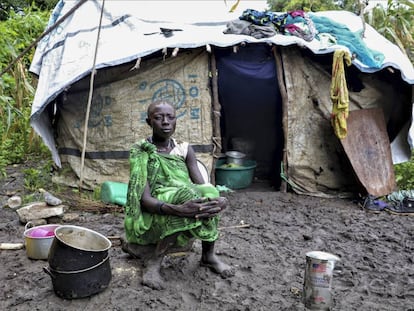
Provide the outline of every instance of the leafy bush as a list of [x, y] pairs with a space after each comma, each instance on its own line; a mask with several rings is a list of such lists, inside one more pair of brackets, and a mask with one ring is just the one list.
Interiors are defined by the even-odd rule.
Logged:
[[23, 12], [25, 8], [36, 5], [34, 6], [41, 10], [45, 11], [53, 9], [59, 0], [0, 0], [0, 20], [7, 20], [12, 12], [16, 12], [18, 13]]
[[414, 159], [412, 156], [411, 161], [395, 165], [394, 167], [395, 169], [395, 176], [397, 184], [399, 190], [409, 190], [414, 189]]
[[[34, 153], [39, 154], [48, 152], [41, 140], [33, 131], [30, 125], [31, 104], [34, 97], [36, 78], [28, 73], [28, 69], [32, 60], [34, 49], [21, 58], [8, 70], [1, 76], [0, 85], [0, 135], [1, 139], [0, 150], [0, 175], [5, 175], [5, 166], [14, 163], [22, 162], [29, 155]], [[0, 71], [3, 72], [11, 62], [17, 58], [22, 52], [40, 36], [47, 24], [50, 12], [46, 11], [38, 11], [35, 7], [31, 6], [18, 13], [10, 11], [8, 19], [0, 22]]]

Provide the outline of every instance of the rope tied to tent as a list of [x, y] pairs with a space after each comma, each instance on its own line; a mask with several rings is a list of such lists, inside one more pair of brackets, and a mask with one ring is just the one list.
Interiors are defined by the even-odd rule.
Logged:
[[88, 127], [90, 111], [92, 101], [93, 93], [94, 78], [96, 73], [96, 63], [98, 48], [99, 41], [101, 29], [103, 16], [105, 0], [103, 0], [100, 15], [99, 24], [96, 41], [92, 68], [91, 69], [91, 73], [89, 93], [86, 112], [84, 127], [83, 144], [82, 149], [81, 160], [80, 175], [79, 186], [79, 190], [82, 186], [83, 180], [83, 173], [85, 157], [86, 142], [88, 133]]
[[333, 58], [332, 75], [332, 79], [331, 83], [330, 94], [331, 100], [333, 104], [332, 108], [331, 121], [336, 136], [341, 139], [345, 138], [347, 134], [347, 125], [346, 120], [349, 114], [349, 97], [345, 75], [344, 62], [345, 60], [346, 65], [349, 66], [351, 65], [351, 57], [350, 53], [344, 50], [335, 50]]

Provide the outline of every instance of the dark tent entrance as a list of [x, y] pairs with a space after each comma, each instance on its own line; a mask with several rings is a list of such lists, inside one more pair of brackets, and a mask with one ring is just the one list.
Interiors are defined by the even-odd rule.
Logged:
[[218, 93], [221, 106], [221, 133], [224, 153], [229, 150], [236, 150], [246, 153], [249, 158], [255, 160], [257, 164], [254, 177], [256, 181], [267, 181], [276, 188], [280, 188], [280, 170], [283, 146], [282, 113], [282, 101], [278, 85], [275, 61], [271, 45], [262, 44], [241, 46], [235, 54], [232, 48], [215, 49], [218, 74]]

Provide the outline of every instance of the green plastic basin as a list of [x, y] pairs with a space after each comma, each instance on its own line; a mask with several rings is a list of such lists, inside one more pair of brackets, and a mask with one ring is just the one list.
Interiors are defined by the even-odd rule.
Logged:
[[216, 185], [222, 185], [226, 186], [231, 189], [240, 189], [247, 188], [252, 182], [254, 176], [254, 172], [256, 167], [256, 161], [252, 160], [245, 160], [243, 166], [237, 167], [222, 167], [222, 165], [226, 164], [226, 159], [221, 159], [216, 162], [215, 171], [215, 179]]

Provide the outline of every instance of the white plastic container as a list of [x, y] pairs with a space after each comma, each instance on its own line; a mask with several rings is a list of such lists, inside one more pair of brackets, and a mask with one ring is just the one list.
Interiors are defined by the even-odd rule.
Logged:
[[313, 251], [306, 253], [306, 265], [304, 283], [303, 296], [305, 307], [312, 310], [330, 310], [332, 302], [332, 296], [331, 291], [333, 274], [335, 263], [341, 259], [333, 254], [319, 251]]

